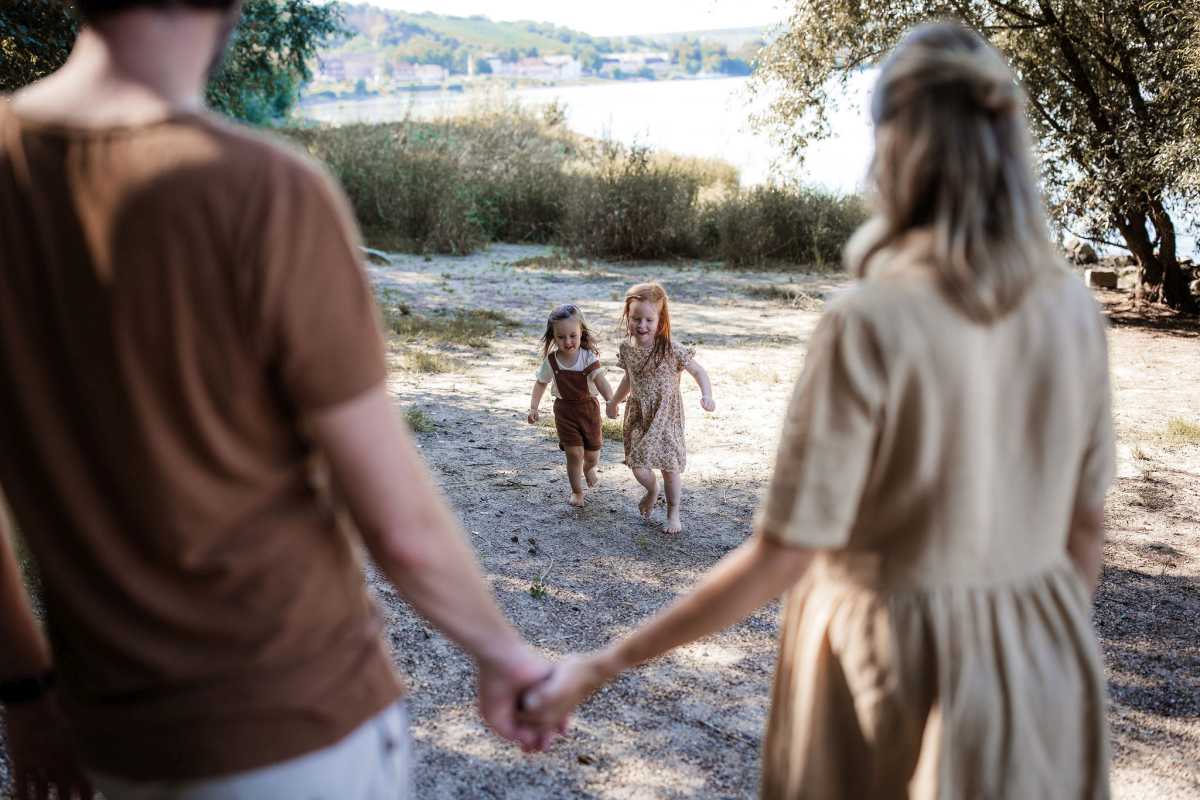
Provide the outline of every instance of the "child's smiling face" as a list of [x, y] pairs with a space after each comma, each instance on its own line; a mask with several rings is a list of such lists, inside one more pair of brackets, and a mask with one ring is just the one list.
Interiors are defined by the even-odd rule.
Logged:
[[554, 340], [559, 351], [565, 356], [576, 356], [581, 343], [581, 326], [578, 320], [573, 318], [569, 318], [553, 322]]
[[628, 316], [629, 334], [639, 346], [649, 346], [654, 343], [659, 327], [659, 311], [657, 305], [646, 301], [635, 301], [630, 307]]

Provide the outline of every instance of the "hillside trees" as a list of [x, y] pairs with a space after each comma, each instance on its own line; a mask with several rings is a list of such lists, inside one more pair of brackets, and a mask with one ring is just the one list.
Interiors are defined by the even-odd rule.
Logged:
[[[307, 0], [246, 0], [242, 18], [225, 59], [208, 85], [207, 96], [210, 107], [251, 123], [262, 123], [285, 116], [295, 102], [299, 85], [310, 77], [307, 64], [326, 40], [342, 32], [338, 8], [333, 5], [317, 5]], [[74, 14], [57, 0], [12, 0], [0, 14], [0, 91], [11, 92], [51, 72], [65, 62], [79, 28]]]

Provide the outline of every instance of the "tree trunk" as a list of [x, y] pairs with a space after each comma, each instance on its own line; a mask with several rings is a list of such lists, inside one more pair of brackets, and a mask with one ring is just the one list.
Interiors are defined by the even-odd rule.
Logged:
[[[1170, 217], [1160, 203], [1156, 202], [1150, 213], [1140, 209], [1115, 214], [1115, 224], [1138, 263], [1139, 269], [1137, 296], [1142, 299], [1162, 304], [1181, 312], [1195, 314], [1200, 310], [1190, 291], [1186, 276], [1176, 257], [1174, 228]], [[1153, 222], [1160, 239], [1160, 247], [1157, 253], [1147, 230], [1147, 222]]]

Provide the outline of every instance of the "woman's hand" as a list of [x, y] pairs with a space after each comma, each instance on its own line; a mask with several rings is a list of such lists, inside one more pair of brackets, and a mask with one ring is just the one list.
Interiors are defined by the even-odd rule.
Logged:
[[519, 718], [523, 723], [536, 729], [566, 731], [569, 718], [579, 704], [615, 676], [616, 672], [606, 665], [609, 656], [602, 652], [569, 656], [557, 665], [549, 678], [526, 691], [523, 697], [522, 708]]
[[704, 410], [708, 412], [714, 412], [716, 408], [715, 400], [710, 396], [705, 395], [701, 399], [701, 405]]
[[536, 408], [531, 408], [527, 416], [527, 421], [529, 424], [533, 424], [537, 423], [540, 417], [540, 411]]

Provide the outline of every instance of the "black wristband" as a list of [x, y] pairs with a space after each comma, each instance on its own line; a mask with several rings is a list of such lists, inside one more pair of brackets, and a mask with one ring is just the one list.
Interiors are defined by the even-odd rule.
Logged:
[[38, 675], [13, 679], [8, 681], [0, 682], [0, 704], [7, 705], [16, 705], [32, 702], [41, 698], [54, 687], [56, 675], [52, 669]]

